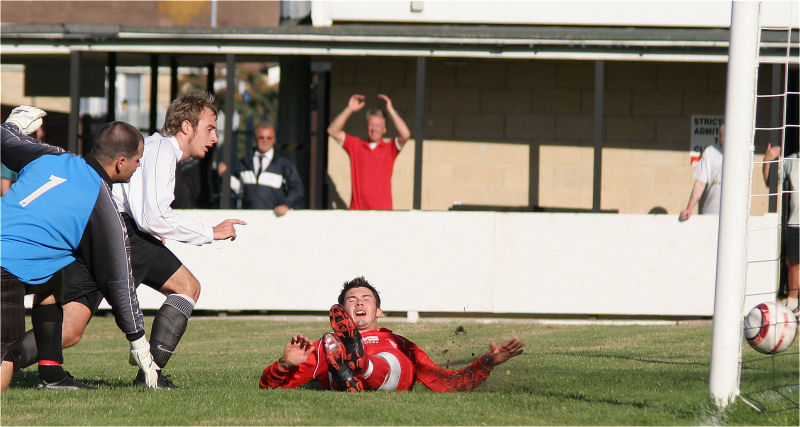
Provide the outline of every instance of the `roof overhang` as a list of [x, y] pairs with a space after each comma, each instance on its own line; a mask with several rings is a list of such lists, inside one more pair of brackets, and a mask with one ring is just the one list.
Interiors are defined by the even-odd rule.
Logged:
[[[548, 59], [693, 62], [728, 62], [729, 29], [614, 27], [443, 25], [339, 25], [321, 28], [304, 26], [257, 28], [157, 28], [84, 24], [38, 25], [3, 24], [0, 28], [0, 51], [4, 62], [15, 62], [17, 56], [64, 55], [71, 52], [128, 53], [134, 56], [156, 54], [181, 57], [191, 62], [193, 57], [198, 57], [198, 64], [216, 60], [223, 61], [227, 54], [259, 57], [269, 55], [445, 57], [449, 58]], [[760, 58], [762, 62], [798, 62], [798, 30], [776, 29], [763, 31]]]

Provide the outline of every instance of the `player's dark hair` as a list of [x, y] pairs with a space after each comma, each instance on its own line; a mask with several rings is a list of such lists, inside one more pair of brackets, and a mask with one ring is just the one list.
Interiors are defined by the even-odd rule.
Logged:
[[377, 290], [363, 277], [358, 277], [348, 282], [345, 282], [341, 291], [338, 298], [338, 302], [340, 305], [344, 305], [345, 295], [347, 291], [353, 288], [363, 287], [369, 289], [373, 293], [376, 300], [376, 304], [379, 309], [381, 305], [380, 295]]
[[142, 134], [134, 127], [127, 123], [119, 121], [114, 121], [106, 124], [101, 128], [94, 140], [89, 154], [102, 164], [108, 164], [120, 156], [128, 158], [135, 156], [138, 152], [140, 142], [143, 141]]
[[162, 135], [174, 136], [180, 131], [182, 123], [187, 119], [192, 125], [192, 127], [196, 129], [205, 108], [207, 108], [213, 112], [215, 116], [218, 116], [218, 111], [214, 104], [214, 96], [208, 93], [196, 92], [191, 92], [180, 96], [171, 103], [167, 111], [164, 124], [161, 131]]

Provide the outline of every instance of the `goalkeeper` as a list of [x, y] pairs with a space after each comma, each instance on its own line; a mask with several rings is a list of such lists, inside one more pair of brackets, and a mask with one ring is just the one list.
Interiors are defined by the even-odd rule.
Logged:
[[435, 392], [470, 391], [480, 385], [490, 375], [491, 369], [522, 353], [523, 341], [513, 338], [500, 345], [492, 342], [487, 352], [462, 370], [447, 370], [435, 364], [424, 351], [415, 344], [385, 328], [377, 328], [377, 319], [382, 316], [379, 293], [362, 276], [344, 284], [339, 297], [339, 303], [331, 308], [330, 316], [333, 333], [327, 333], [318, 341], [312, 342], [307, 338], [298, 334], [287, 343], [280, 359], [264, 369], [259, 384], [261, 388], [294, 388], [316, 379], [324, 389], [356, 392], [368, 390], [397, 391], [410, 390], [417, 381]]
[[60, 298], [61, 292], [60, 270], [77, 259], [85, 262], [94, 278], [106, 289], [119, 327], [130, 341], [132, 359], [146, 372], [148, 387], [155, 388], [158, 376], [144, 332], [142, 312], [139, 308], [127, 253], [129, 241], [111, 196], [111, 183], [128, 181], [139, 165], [143, 144], [141, 134], [130, 125], [120, 122], [109, 123], [98, 132], [89, 157], [81, 158], [27, 136], [39, 127], [45, 112], [37, 108], [22, 106], [14, 109], [2, 127], [2, 160], [9, 168], [19, 173], [19, 179], [2, 198], [2, 220], [0, 234], [2, 249], [2, 391], [6, 391], [13, 375], [14, 366], [19, 360], [25, 324], [24, 294], [36, 293], [32, 310], [33, 329], [38, 348], [39, 389], [71, 389], [94, 388], [77, 381], [62, 368], [61, 338], [63, 314]]

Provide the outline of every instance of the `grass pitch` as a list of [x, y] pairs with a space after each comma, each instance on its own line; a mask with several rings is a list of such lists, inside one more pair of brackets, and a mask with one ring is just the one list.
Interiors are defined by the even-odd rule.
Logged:
[[0, 424], [5, 425], [798, 425], [798, 342], [779, 357], [767, 357], [745, 347], [741, 386], [743, 395], [765, 411], [760, 413], [738, 400], [724, 412], [717, 411], [707, 394], [711, 330], [710, 322], [647, 326], [597, 325], [550, 325], [524, 321], [485, 323], [467, 319], [448, 321], [423, 320], [415, 325], [385, 318], [380, 324], [415, 341], [441, 366], [460, 369], [485, 352], [489, 341], [517, 337], [526, 341], [525, 353], [498, 367], [484, 384], [471, 393], [434, 393], [419, 385], [411, 392], [351, 394], [321, 391], [314, 383], [295, 390], [260, 390], [257, 384], [263, 369], [279, 357], [288, 338], [298, 332], [316, 339], [328, 329], [327, 319], [302, 320], [261, 317], [195, 317], [166, 370], [177, 384], [191, 387], [186, 390], [144, 390], [130, 386], [136, 370], [127, 363], [127, 342], [109, 317], [94, 318], [79, 345], [65, 351], [65, 367], [78, 378], [101, 388], [87, 391], [37, 391], [35, 366], [16, 374], [11, 390], [0, 398]]

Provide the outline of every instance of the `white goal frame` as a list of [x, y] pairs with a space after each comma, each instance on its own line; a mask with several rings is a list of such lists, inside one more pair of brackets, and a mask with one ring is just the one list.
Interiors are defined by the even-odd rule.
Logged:
[[718, 240], [709, 386], [711, 397], [718, 407], [727, 407], [740, 393], [739, 385], [742, 338], [743, 307], [744, 303], [747, 271], [747, 226], [750, 208], [750, 194], [754, 145], [758, 70], [758, 54], [760, 38], [760, 1], [732, 1], [725, 111], [726, 135], [723, 166]]
[[[747, 295], [748, 266], [752, 263], [774, 262], [777, 271], [781, 260], [777, 253], [775, 259], [748, 259], [748, 240], [751, 231], [770, 231], [766, 229], [749, 230], [750, 202], [754, 196], [777, 196], [779, 210], [782, 189], [773, 194], [750, 194], [754, 164], [764, 165], [768, 162], [753, 162], [755, 136], [757, 131], [780, 131], [781, 144], [785, 147], [786, 127], [797, 127], [797, 123], [787, 124], [786, 110], [790, 95], [797, 96], [796, 89], [791, 91], [788, 86], [789, 70], [793, 64], [800, 64], [800, 59], [791, 50], [797, 48], [797, 40], [792, 38], [792, 32], [798, 29], [796, 14], [800, 4], [793, 3], [785, 24], [762, 26], [762, 19], [769, 21], [768, 1], [732, 0], [725, 111], [726, 128], [719, 223], [709, 385], [709, 392], [715, 404], [724, 409], [739, 397], [742, 363], [743, 319], [745, 298], [767, 295], [763, 293]], [[760, 56], [761, 38], [764, 31], [786, 33], [785, 57], [776, 62]], [[784, 65], [783, 91], [777, 93], [778, 68], [773, 69], [773, 93], [758, 94], [758, 70], [762, 62]], [[756, 127], [758, 98], [771, 99], [773, 124], [769, 127]], [[775, 117], [779, 98], [783, 99], [783, 118]], [[749, 252], [758, 252], [758, 242]], [[769, 292], [774, 297], [777, 290], [777, 282], [774, 290]], [[780, 165], [783, 160], [783, 153], [776, 162]], [[776, 226], [775, 233], [779, 234], [780, 226]], [[742, 397], [745, 403], [756, 408]]]

